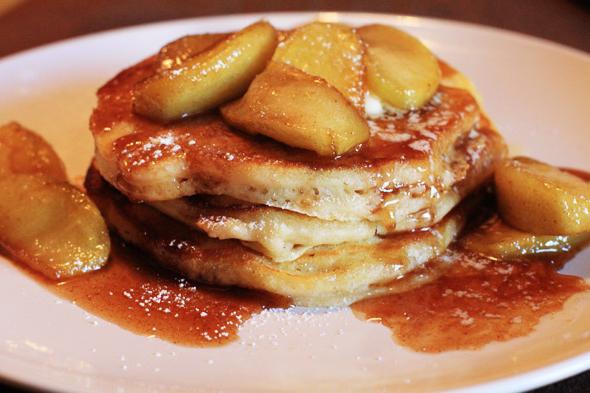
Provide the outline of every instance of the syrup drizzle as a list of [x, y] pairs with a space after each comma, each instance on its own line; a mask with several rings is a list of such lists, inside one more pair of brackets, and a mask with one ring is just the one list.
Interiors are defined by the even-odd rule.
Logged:
[[582, 278], [557, 273], [552, 264], [539, 260], [503, 261], [455, 250], [442, 258], [453, 258], [452, 265], [444, 275], [431, 283], [405, 292], [359, 301], [351, 306], [358, 318], [380, 323], [391, 329], [397, 342], [416, 351], [433, 353], [461, 349], [478, 349], [493, 341], [505, 341], [528, 334], [533, 331], [542, 316], [561, 310], [568, 299], [575, 294], [590, 289]]
[[290, 304], [287, 300], [271, 294], [235, 288], [221, 288], [211, 287], [186, 280], [164, 270], [153, 267], [150, 258], [114, 238], [110, 262], [102, 269], [57, 283], [51, 281], [19, 264], [21, 268], [57, 295], [70, 301], [89, 312], [137, 334], [158, 338], [180, 345], [206, 347], [224, 345], [237, 339], [239, 327], [254, 315], [267, 308], [284, 308]]

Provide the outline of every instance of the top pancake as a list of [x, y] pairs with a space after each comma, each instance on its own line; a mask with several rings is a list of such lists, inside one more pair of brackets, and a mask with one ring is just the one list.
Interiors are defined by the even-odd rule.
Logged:
[[91, 118], [91, 126], [97, 148], [95, 164], [103, 176], [118, 189], [133, 199], [150, 201], [167, 200], [202, 193], [229, 196], [249, 202], [282, 208], [325, 219], [350, 220], [366, 219], [387, 220], [387, 214], [375, 214], [390, 196], [418, 187], [428, 193], [442, 193], [457, 182], [451, 167], [455, 146], [480, 120], [478, 104], [467, 90], [441, 86], [429, 104], [418, 110], [371, 120], [371, 138], [355, 150], [335, 159], [318, 156], [313, 152], [292, 148], [260, 136], [253, 136], [231, 129], [216, 112], [169, 124], [161, 124], [134, 114], [132, 110], [132, 90], [134, 85], [154, 73], [160, 64], [152, 57], [122, 72], [98, 91], [98, 104]]

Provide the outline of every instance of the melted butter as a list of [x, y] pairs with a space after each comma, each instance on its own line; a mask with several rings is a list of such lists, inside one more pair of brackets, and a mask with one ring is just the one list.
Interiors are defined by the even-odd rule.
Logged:
[[405, 111], [391, 106], [381, 100], [378, 96], [371, 93], [367, 91], [364, 98], [364, 111], [367, 118], [371, 119], [375, 119], [382, 118], [388, 116], [398, 116], [400, 117], [404, 115]]
[[384, 105], [378, 97], [374, 95], [369, 92], [365, 94], [364, 106], [364, 110], [367, 117], [372, 118], [378, 118], [384, 115], [385, 113]]

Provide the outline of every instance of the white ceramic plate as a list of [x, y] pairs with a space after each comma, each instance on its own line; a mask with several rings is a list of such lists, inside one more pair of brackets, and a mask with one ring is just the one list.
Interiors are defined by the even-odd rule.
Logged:
[[[214, 390], [232, 391], [289, 390], [371, 391], [375, 390], [408, 391], [454, 390], [476, 392], [519, 391], [546, 384], [590, 368], [590, 293], [571, 298], [564, 311], [544, 319], [532, 335], [503, 343], [493, 343], [478, 351], [457, 351], [434, 355], [418, 354], [394, 344], [386, 327], [357, 320], [348, 309], [265, 312], [246, 323], [240, 331], [240, 341], [221, 348], [197, 349], [175, 346], [166, 342], [135, 335], [57, 298], [5, 261], [0, 259], [0, 376], [32, 386], [61, 391], [174, 392]], [[164, 43], [187, 33], [235, 30], [264, 16], [278, 27], [289, 27], [315, 18], [353, 24], [392, 23], [422, 38], [437, 54], [471, 76], [483, 94], [488, 111], [511, 144], [521, 151], [559, 165], [590, 169], [588, 130], [590, 91], [590, 56], [541, 40], [484, 27], [430, 19], [387, 15], [322, 13], [318, 14], [293, 13], [205, 18], [150, 25], [97, 34], [25, 52], [0, 61], [0, 124], [13, 119], [43, 133], [66, 161], [70, 175], [81, 178], [89, 162], [93, 149], [87, 125], [96, 89], [118, 71], [157, 50]], [[566, 267], [567, 272], [590, 278], [590, 252], [585, 251]]]

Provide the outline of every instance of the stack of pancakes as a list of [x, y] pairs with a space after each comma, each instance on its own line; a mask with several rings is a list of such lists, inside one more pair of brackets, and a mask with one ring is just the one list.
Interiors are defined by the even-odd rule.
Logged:
[[488, 179], [495, 164], [505, 156], [504, 142], [480, 109], [475, 93], [462, 75], [441, 61], [442, 82], [429, 103], [416, 111], [389, 112], [368, 120], [372, 132], [369, 140], [353, 151], [336, 158], [319, 156], [313, 152], [290, 147], [262, 136], [253, 136], [233, 129], [215, 112], [166, 124], [155, 122], [133, 113], [133, 86], [155, 72], [159, 66], [158, 57], [152, 57], [122, 72], [98, 91], [98, 104], [90, 121], [97, 148], [94, 163], [87, 176], [86, 187], [112, 228], [125, 240], [152, 255], [161, 264], [202, 282], [259, 289], [290, 297], [295, 304], [310, 306], [341, 305], [388, 290], [390, 283], [442, 253], [461, 231], [470, 205], [460, 202]]

